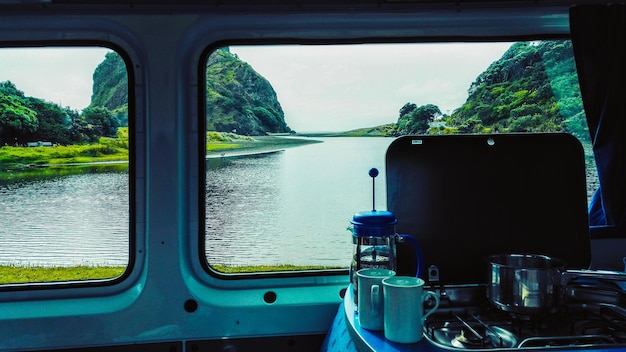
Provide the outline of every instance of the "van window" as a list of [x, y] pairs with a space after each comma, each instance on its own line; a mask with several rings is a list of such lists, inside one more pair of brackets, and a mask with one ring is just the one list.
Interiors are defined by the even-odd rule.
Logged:
[[[583, 144], [587, 157], [589, 199], [598, 185], [570, 40], [521, 42], [324, 45], [237, 45], [221, 47], [211, 52], [206, 65], [206, 171], [204, 259], [213, 270], [222, 273], [274, 272], [343, 269], [349, 266], [352, 250], [350, 221], [357, 210], [386, 209], [385, 180], [385, 151], [395, 137], [408, 134], [505, 133], [567, 132], [577, 137]], [[368, 173], [373, 166], [382, 172], [373, 182]]]
[[128, 80], [126, 66], [119, 53], [104, 47], [22, 47], [0, 49], [0, 284], [23, 284], [49, 282], [101, 281], [120, 277], [129, 266], [129, 190], [128, 157], [129, 153]]

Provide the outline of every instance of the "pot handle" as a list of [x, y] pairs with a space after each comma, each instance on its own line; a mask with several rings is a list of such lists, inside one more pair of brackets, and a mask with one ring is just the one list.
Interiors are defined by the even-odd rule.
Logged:
[[423, 262], [421, 247], [419, 245], [417, 241], [413, 236], [406, 234], [399, 234], [398, 237], [403, 241], [410, 243], [414, 250], [417, 259], [416, 268], [417, 268], [416, 273], [416, 277], [419, 277]]
[[626, 282], [626, 272], [615, 271], [605, 270], [567, 270], [562, 273], [561, 278], [561, 284], [564, 286], [571, 282], [573, 280], [580, 278], [592, 279], [609, 281]]

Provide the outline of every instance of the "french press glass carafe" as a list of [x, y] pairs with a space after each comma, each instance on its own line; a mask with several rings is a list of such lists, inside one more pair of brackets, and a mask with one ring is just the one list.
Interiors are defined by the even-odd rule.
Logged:
[[[352, 284], [355, 301], [357, 296], [357, 283], [356, 272], [361, 269], [366, 268], [381, 268], [397, 271], [396, 249], [399, 242], [406, 242], [410, 244], [415, 251], [417, 258], [417, 272], [419, 275], [420, 267], [419, 249], [416, 239], [409, 235], [396, 234], [395, 227], [397, 220], [394, 214], [388, 211], [374, 210], [355, 213], [351, 222], [352, 226], [352, 238], [354, 246], [354, 250], [350, 270], [350, 279]], [[378, 169], [371, 169], [368, 174], [374, 179], [378, 174]]]

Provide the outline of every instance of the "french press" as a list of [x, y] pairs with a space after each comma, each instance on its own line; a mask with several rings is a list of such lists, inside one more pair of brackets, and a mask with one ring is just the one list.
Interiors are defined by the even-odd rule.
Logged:
[[416, 239], [410, 235], [400, 234], [396, 234], [395, 226], [398, 222], [393, 212], [378, 210], [375, 209], [375, 200], [374, 193], [375, 189], [374, 178], [379, 175], [376, 168], [369, 169], [369, 174], [372, 178], [373, 205], [371, 211], [364, 211], [355, 213], [351, 222], [352, 226], [352, 238], [354, 246], [354, 250], [350, 270], [350, 278], [353, 288], [355, 301], [357, 296], [357, 281], [356, 272], [361, 269], [366, 268], [381, 268], [397, 271], [396, 249], [399, 242], [407, 242], [412, 246], [415, 251], [417, 259], [417, 273], [420, 273], [420, 267], [419, 248]]

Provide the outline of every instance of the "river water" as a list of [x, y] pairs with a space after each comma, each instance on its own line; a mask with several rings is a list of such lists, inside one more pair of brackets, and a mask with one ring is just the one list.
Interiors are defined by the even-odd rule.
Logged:
[[[376, 180], [376, 209], [386, 209], [385, 170], [385, 152], [392, 139], [375, 137], [361, 138], [337, 137], [333, 138], [315, 138], [324, 142], [299, 146], [268, 154], [207, 159], [206, 185], [205, 250], [209, 264], [244, 265], [271, 265], [282, 264], [345, 267], [349, 265], [352, 250], [350, 221], [355, 211], [372, 210], [372, 181], [367, 172], [374, 166], [381, 171]], [[78, 265], [127, 265], [129, 258], [129, 217], [128, 174], [126, 165], [101, 165], [92, 167], [52, 168], [40, 169], [42, 173], [0, 182], [0, 265], [36, 265], [55, 266]]]
[[[391, 138], [367, 138], [321, 138], [324, 142], [300, 146], [269, 154], [211, 159], [207, 160], [206, 234], [206, 252], [209, 263], [235, 265], [258, 264], [293, 264], [347, 266], [352, 248], [350, 233], [347, 229], [353, 213], [359, 210], [370, 210], [372, 206], [372, 181], [368, 174], [370, 167], [378, 167], [382, 174], [377, 179], [377, 207], [385, 208], [384, 154]], [[129, 218], [128, 173], [125, 165], [101, 165], [97, 167], [52, 168], [42, 169], [41, 173], [0, 183], [0, 265], [33, 265], [56, 266], [79, 265], [126, 265], [128, 261]]]
[[232, 265], [269, 265], [282, 264], [336, 266], [343, 267], [349, 265], [352, 249], [351, 234], [348, 230], [353, 214], [357, 211], [372, 210], [372, 179], [368, 174], [369, 168], [376, 167], [381, 171], [376, 180], [376, 207], [383, 210], [386, 206], [384, 168], [384, 156], [392, 138], [371, 137], [365, 138], [334, 137], [330, 138], [316, 138], [324, 142], [287, 149], [281, 152], [240, 158], [209, 159], [207, 163], [206, 234], [206, 254], [209, 262]]
[[0, 264], [31, 266], [35, 265], [50, 266], [83, 265], [127, 265], [129, 250], [128, 244], [129, 220], [128, 174], [126, 164], [105, 166], [41, 169], [17, 180], [0, 183]]

